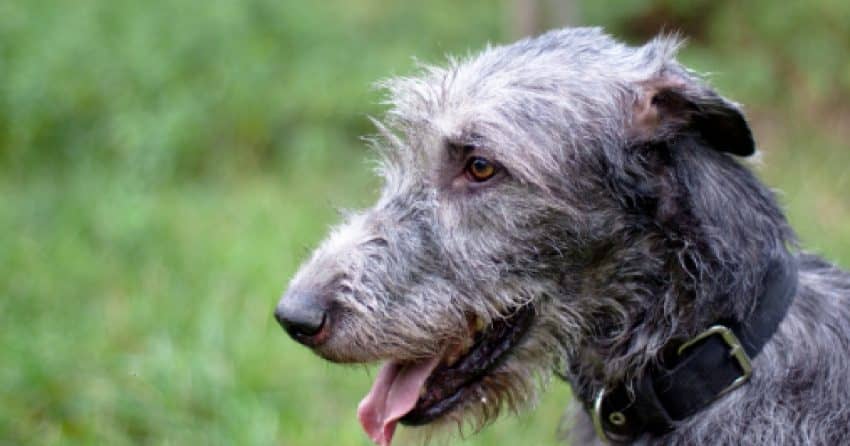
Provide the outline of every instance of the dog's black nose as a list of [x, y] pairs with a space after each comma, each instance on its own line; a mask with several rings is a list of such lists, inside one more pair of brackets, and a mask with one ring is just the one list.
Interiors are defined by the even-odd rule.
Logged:
[[292, 291], [285, 294], [276, 307], [274, 314], [276, 319], [292, 338], [301, 343], [310, 346], [314, 346], [321, 342], [323, 331], [327, 324], [328, 311], [323, 298], [315, 293], [308, 291]]

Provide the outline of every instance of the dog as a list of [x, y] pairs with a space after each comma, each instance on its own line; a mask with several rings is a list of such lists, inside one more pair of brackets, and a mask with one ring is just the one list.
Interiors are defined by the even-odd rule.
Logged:
[[449, 62], [447, 67], [425, 66], [418, 75], [383, 81], [390, 108], [371, 142], [381, 157], [382, 193], [374, 207], [348, 216], [300, 268], [274, 311], [287, 333], [323, 358], [336, 363], [384, 363], [357, 413], [366, 432], [379, 445], [390, 445], [397, 424], [438, 426], [448, 422], [479, 429], [503, 411], [517, 411], [529, 405], [551, 375], [569, 382], [580, 407], [570, 431], [572, 444], [847, 444], [850, 438], [850, 274], [801, 249], [773, 193], [741, 162], [756, 151], [752, 133], [739, 106], [716, 93], [701, 77], [675, 61], [681, 39], [664, 34], [639, 47], [625, 46], [595, 27], [559, 30]]

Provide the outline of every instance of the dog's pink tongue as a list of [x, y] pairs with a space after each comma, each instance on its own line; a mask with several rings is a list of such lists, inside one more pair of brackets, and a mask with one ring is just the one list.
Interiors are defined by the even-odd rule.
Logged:
[[358, 406], [358, 417], [368, 436], [377, 444], [381, 446], [390, 446], [398, 419], [413, 409], [418, 399], [420, 391], [428, 377], [439, 362], [439, 356], [419, 362], [403, 364], [392, 361], [388, 362], [381, 368], [371, 389]]

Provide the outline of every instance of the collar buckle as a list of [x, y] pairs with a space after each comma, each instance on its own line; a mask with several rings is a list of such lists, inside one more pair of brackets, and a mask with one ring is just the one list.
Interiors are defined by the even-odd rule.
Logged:
[[750, 358], [744, 349], [743, 345], [731, 329], [722, 325], [714, 325], [683, 344], [678, 348], [677, 353], [680, 356], [691, 347], [703, 340], [712, 336], [719, 336], [729, 348], [729, 357], [736, 360], [741, 370], [742, 374], [724, 389], [717, 394], [717, 398], [743, 385], [752, 375], [753, 370]]
[[[607, 394], [607, 390], [603, 387], [597, 394], [594, 400], [593, 410], [591, 412], [592, 423], [597, 436], [603, 443], [608, 444], [619, 442], [625, 442], [631, 438], [615, 434], [607, 430], [602, 419], [603, 405], [604, 400]], [[612, 419], [609, 415], [609, 422], [616, 425], [625, 424], [626, 420], [624, 415], [620, 412], [615, 412], [611, 414], [616, 419]]]

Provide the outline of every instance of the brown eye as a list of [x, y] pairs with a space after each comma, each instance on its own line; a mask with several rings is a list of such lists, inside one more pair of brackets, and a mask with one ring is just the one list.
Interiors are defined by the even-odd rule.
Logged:
[[496, 166], [488, 160], [480, 157], [473, 157], [466, 163], [465, 171], [469, 179], [476, 182], [482, 182], [487, 180], [493, 176], [496, 172]]

